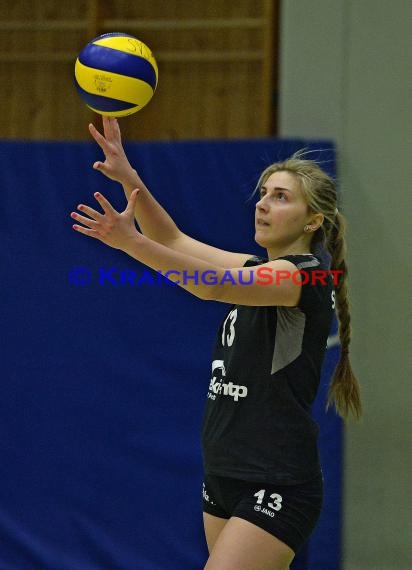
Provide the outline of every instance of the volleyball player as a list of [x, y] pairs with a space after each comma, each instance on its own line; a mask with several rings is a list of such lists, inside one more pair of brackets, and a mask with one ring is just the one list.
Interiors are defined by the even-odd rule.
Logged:
[[[210, 555], [204, 570], [285, 570], [311, 534], [321, 511], [323, 496], [323, 479], [317, 444], [318, 426], [310, 416], [310, 407], [316, 395], [331, 322], [336, 307], [340, 325], [341, 355], [330, 386], [328, 400], [344, 418], [351, 412], [358, 418], [361, 413], [359, 387], [349, 361], [350, 323], [347, 289], [344, 232], [344, 218], [337, 208], [337, 196], [334, 181], [314, 162], [296, 157], [269, 166], [262, 174], [257, 186], [260, 193], [255, 216], [255, 241], [268, 251], [265, 259], [248, 254], [228, 252], [199, 242], [183, 233], [150, 193], [127, 159], [122, 146], [120, 130], [116, 119], [103, 117], [104, 136], [90, 124], [90, 133], [105, 153], [105, 162], [95, 162], [94, 168], [122, 184], [128, 201], [126, 209], [119, 214], [99, 192], [94, 195], [104, 213], [82, 204], [71, 215], [78, 223], [73, 226], [75, 230], [121, 250], [155, 270], [215, 275], [215, 285], [203, 279], [180, 281], [180, 286], [201, 299], [222, 301], [231, 305], [217, 335], [203, 426], [203, 457], [205, 473], [203, 488], [204, 527]], [[134, 216], [142, 232], [136, 230]]]

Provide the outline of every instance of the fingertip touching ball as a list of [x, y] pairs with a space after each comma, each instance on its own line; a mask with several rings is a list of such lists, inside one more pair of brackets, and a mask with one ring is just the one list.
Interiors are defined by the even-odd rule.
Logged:
[[80, 97], [89, 108], [102, 115], [120, 117], [132, 114], [143, 108], [151, 99], [156, 89], [158, 80], [158, 69], [156, 61], [151, 51], [143, 42], [128, 34], [115, 32], [102, 35], [94, 39], [86, 45], [80, 53], [75, 64], [75, 84]]

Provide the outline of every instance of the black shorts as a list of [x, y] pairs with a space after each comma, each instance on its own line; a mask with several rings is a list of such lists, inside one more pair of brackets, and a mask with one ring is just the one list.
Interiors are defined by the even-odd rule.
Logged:
[[323, 500], [323, 479], [322, 475], [306, 483], [295, 485], [284, 485], [257, 483], [213, 475], [206, 475], [203, 485], [203, 511], [211, 515], [227, 519], [233, 516], [249, 521], [268, 532], [289, 546], [296, 554], [306, 542], [313, 530], [317, 522], [321, 511]]

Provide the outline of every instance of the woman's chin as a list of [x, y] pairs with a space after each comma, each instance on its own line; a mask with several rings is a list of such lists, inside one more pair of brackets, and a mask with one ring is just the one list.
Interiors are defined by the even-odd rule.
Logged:
[[265, 237], [261, 232], [257, 231], [255, 232], [255, 236], [254, 238], [256, 243], [260, 246], [264, 248], [267, 248], [269, 244], [267, 238], [265, 240]]

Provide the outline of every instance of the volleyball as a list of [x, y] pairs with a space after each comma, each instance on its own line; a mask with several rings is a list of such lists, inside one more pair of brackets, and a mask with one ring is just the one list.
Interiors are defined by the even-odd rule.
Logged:
[[77, 90], [82, 100], [90, 109], [102, 115], [121, 117], [137, 112], [149, 103], [156, 89], [158, 80], [158, 69], [156, 61], [149, 47], [133, 36], [123, 33], [114, 32], [101, 35], [89, 42], [79, 54], [76, 60], [74, 77]]

